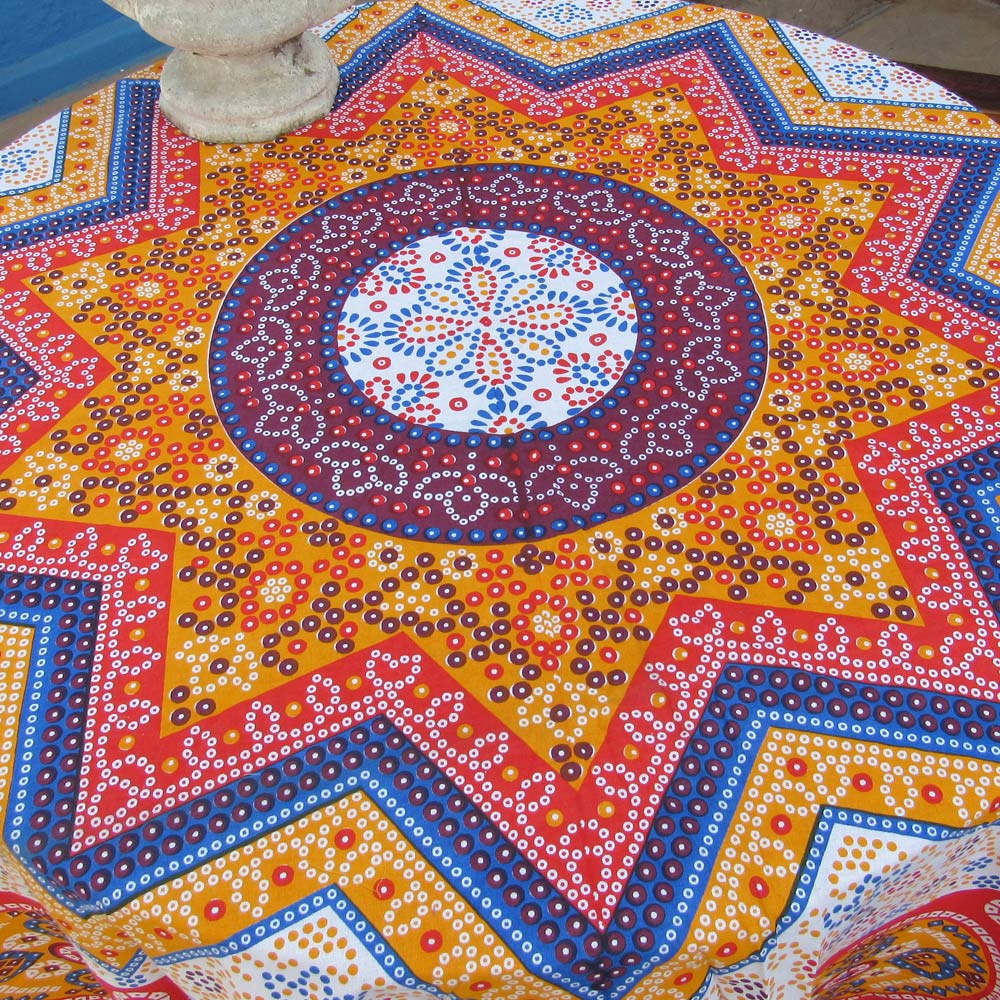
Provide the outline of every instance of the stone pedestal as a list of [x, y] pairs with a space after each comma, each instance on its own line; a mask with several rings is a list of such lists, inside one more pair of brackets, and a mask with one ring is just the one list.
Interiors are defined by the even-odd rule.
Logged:
[[161, 82], [161, 110], [185, 133], [206, 142], [258, 142], [300, 128], [323, 116], [331, 107], [339, 82], [339, 74], [325, 43], [308, 29], [350, 6], [349, 0], [106, 0], [109, 4], [136, 21], [150, 35], [175, 49], [166, 61]]

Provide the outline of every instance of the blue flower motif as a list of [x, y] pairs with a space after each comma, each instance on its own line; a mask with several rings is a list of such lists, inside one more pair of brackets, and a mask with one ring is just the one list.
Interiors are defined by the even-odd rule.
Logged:
[[[441, 397], [448, 407], [464, 429], [492, 429], [498, 420], [512, 430], [546, 425], [592, 404], [615, 385], [632, 357], [637, 331], [636, 303], [617, 275], [591, 253], [553, 237], [516, 232], [460, 227], [415, 242], [379, 264], [349, 296], [339, 337], [342, 360], [368, 397], [402, 416], [437, 427], [437, 418], [398, 402], [397, 394], [384, 395], [385, 378], [416, 366], [441, 385]], [[399, 282], [417, 275], [401, 295]], [[574, 368], [564, 367], [569, 357], [578, 358]]]
[[495, 434], [514, 433], [542, 425], [544, 421], [540, 412], [529, 404], [521, 403], [515, 399], [493, 399], [488, 406], [478, 409], [469, 421], [471, 430]]
[[832, 63], [828, 68], [831, 75], [839, 76], [847, 86], [852, 87], [868, 86], [877, 91], [884, 91], [888, 89], [891, 82], [890, 68], [875, 59], [870, 59], [864, 63], [860, 59], [856, 61]]
[[470, 254], [475, 256], [476, 251], [491, 251], [500, 246], [504, 235], [501, 231], [483, 228], [461, 227], [450, 231], [441, 238], [441, 242], [444, 248], [463, 254]]
[[371, 317], [358, 312], [351, 312], [344, 315], [338, 328], [337, 337], [338, 345], [342, 358], [347, 362], [356, 362], [373, 354], [381, 338], [381, 327]]

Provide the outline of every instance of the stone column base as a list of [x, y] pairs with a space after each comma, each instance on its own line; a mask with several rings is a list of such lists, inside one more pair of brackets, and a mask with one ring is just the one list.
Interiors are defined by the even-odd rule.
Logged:
[[325, 44], [315, 33], [307, 32], [268, 50], [247, 55], [212, 56], [177, 49], [167, 58], [161, 81], [160, 109], [182, 131], [202, 141], [239, 143], [264, 141], [305, 126], [324, 116], [332, 105], [339, 83], [339, 73]]

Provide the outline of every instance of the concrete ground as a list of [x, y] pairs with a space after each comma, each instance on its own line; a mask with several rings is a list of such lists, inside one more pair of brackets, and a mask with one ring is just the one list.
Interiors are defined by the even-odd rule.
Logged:
[[[1000, 120], [1000, 0], [740, 0], [716, 5], [738, 9], [808, 28], [850, 43], [893, 60], [912, 65]], [[73, 101], [86, 95], [105, 81], [92, 79], [73, 91], [58, 96], [0, 122], [0, 147]]]

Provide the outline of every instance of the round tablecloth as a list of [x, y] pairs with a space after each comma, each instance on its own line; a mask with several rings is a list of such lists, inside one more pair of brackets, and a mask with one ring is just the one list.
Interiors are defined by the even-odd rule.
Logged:
[[344, 78], [334, 110], [311, 128], [263, 145], [199, 145], [159, 115], [155, 73], [135, 74], [73, 106], [0, 153], [0, 732], [0, 993], [11, 998], [484, 998], [490, 1000], [725, 998], [997, 997], [1000, 945], [1000, 589], [1000, 131], [981, 113], [911, 72], [803, 30], [708, 6], [664, 1], [364, 3], [323, 28]]

